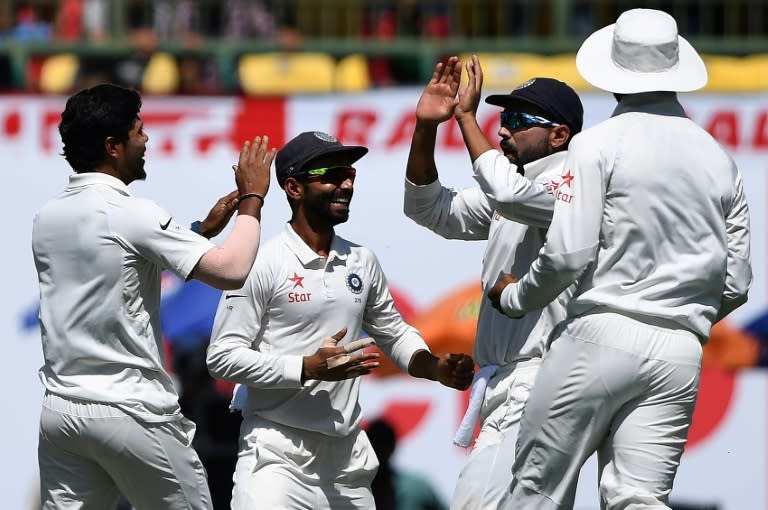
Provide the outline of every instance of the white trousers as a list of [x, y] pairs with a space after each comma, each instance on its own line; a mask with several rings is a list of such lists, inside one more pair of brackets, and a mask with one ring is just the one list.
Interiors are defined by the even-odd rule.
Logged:
[[257, 416], [246, 416], [241, 426], [240, 450], [235, 472], [231, 510], [276, 509], [337, 510], [372, 510], [375, 506], [371, 490], [371, 484], [379, 465], [377, 458], [365, 432], [360, 429], [346, 437], [334, 437], [284, 426], [263, 419]]
[[612, 313], [593, 313], [569, 320], [560, 334], [556, 334], [551, 348], [545, 357], [524, 412], [519, 435], [513, 482], [501, 508], [519, 510], [569, 509], [573, 507], [577, 481], [581, 467], [593, 452], [598, 452], [600, 505], [604, 509], [668, 509], [667, 501], [686, 441], [698, 390], [702, 348], [697, 335], [668, 321], [640, 319]]
[[191, 445], [196, 425], [185, 418], [174, 422], [142, 423], [113, 406], [69, 399], [46, 393], [41, 416], [38, 451], [40, 473], [42, 509], [58, 509], [101, 510], [115, 508], [121, 492], [137, 510], [199, 510], [212, 508], [206, 473], [200, 459]]
[[485, 393], [480, 415], [481, 429], [477, 437], [472, 451], [458, 478], [451, 503], [451, 510], [497, 509], [512, 482], [512, 468], [515, 457], [515, 447], [517, 440], [520, 420], [542, 359], [538, 358], [501, 366], [488, 383]]

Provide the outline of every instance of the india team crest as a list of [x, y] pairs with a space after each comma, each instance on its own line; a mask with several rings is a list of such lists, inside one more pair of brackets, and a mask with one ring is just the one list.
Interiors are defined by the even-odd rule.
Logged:
[[536, 80], [537, 79], [533, 78], [517, 86], [514, 90], [516, 91], [522, 89], [523, 89], [533, 84]]
[[360, 294], [363, 290], [364, 285], [362, 280], [358, 274], [354, 273], [349, 273], [347, 276], [346, 283], [347, 287], [352, 293], [356, 294]]

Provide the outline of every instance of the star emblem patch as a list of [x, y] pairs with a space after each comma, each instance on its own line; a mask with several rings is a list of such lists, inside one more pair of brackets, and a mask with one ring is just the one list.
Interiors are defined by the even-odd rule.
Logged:
[[294, 272], [293, 277], [289, 277], [288, 280], [294, 283], [293, 287], [294, 289], [298, 287], [304, 288], [303, 285], [303, 281], [304, 277], [303, 276], [299, 276], [296, 272]]
[[570, 169], [562, 176], [562, 180], [561, 185], [571, 187], [571, 182], [573, 181], [574, 177]]

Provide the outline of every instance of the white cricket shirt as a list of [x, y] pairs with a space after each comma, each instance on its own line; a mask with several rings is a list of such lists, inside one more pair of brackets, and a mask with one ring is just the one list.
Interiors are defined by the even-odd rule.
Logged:
[[568, 311], [570, 316], [579, 315], [597, 306], [615, 312], [668, 319], [706, 338], [721, 306], [731, 310], [745, 301], [751, 283], [749, 217], [741, 176], [730, 156], [707, 132], [688, 119], [673, 93], [651, 93], [624, 96], [609, 119], [577, 135], [571, 143], [552, 222], [544, 250], [521, 281], [507, 287], [502, 295], [502, 306], [508, 313], [517, 314], [538, 308], [576, 279], [580, 281]]
[[173, 420], [180, 416], [177, 393], [165, 369], [159, 314], [161, 269], [168, 268], [185, 280], [204, 253], [214, 246], [210, 241], [177, 224], [168, 213], [150, 200], [132, 197], [125, 183], [101, 172], [72, 174], [68, 187], [60, 195], [43, 206], [33, 220], [32, 247], [40, 284], [40, 321], [44, 362], [39, 375], [47, 391], [66, 397], [114, 405], [140, 420], [154, 422]]
[[396, 310], [383, 272], [375, 256], [369, 249], [352, 243], [338, 236], [333, 237], [327, 259], [314, 252], [287, 223], [285, 231], [262, 246], [245, 284], [240, 290], [223, 292], [217, 312], [207, 356], [209, 370], [215, 377], [248, 385], [248, 398], [243, 415], [254, 414], [283, 425], [333, 436], [346, 436], [360, 423], [361, 411], [358, 401], [360, 378], [336, 382], [309, 380], [301, 384], [303, 357], [311, 355], [320, 347], [322, 341], [347, 326], [348, 332], [339, 345], [358, 339], [363, 327], [381, 349], [405, 372], [414, 352], [429, 349], [419, 333], [404, 321]]
[[518, 275], [525, 274], [544, 243], [547, 227], [551, 218], [555, 195], [565, 159], [565, 152], [556, 153], [525, 165], [525, 176], [520, 175], [503, 154], [496, 150], [489, 150], [477, 158], [473, 165], [476, 177], [484, 176], [495, 185], [504, 203], [491, 199], [479, 188], [451, 189], [443, 187], [438, 180], [422, 187], [405, 180], [405, 214], [419, 224], [448, 239], [475, 240], [488, 240], [482, 264], [481, 282], [483, 291], [473, 352], [474, 360], [481, 366], [492, 364], [503, 365], [522, 359], [541, 356], [547, 347], [549, 334], [556, 323], [565, 318], [566, 294], [553, 301], [542, 310], [530, 313], [518, 319], [511, 319], [493, 308], [485, 295], [497, 280], [501, 271]]

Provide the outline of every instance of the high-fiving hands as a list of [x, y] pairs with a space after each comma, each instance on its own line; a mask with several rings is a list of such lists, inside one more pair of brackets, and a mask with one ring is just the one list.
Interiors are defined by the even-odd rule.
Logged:
[[476, 116], [481, 97], [483, 81], [483, 74], [479, 59], [477, 55], [473, 55], [470, 61], [464, 66], [466, 70], [468, 79], [465, 87], [461, 88], [458, 94], [459, 99], [455, 108], [455, 115], [458, 121], [465, 116]]
[[433, 122], [437, 124], [450, 119], [454, 114], [454, 110], [458, 101], [456, 97], [459, 89], [461, 74], [461, 63], [455, 55], [444, 61], [436, 64], [432, 77], [423, 92], [417, 105], [416, 112], [417, 120], [422, 121]]
[[220, 198], [212, 208], [205, 219], [200, 222], [199, 227], [199, 234], [209, 239], [218, 235], [225, 227], [237, 209], [238, 203], [239, 191], [235, 190]]

